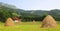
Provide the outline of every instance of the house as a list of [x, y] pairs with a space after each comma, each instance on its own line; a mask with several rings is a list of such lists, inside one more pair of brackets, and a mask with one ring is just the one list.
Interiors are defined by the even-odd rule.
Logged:
[[20, 21], [19, 17], [14, 17], [12, 18], [14, 22], [19, 22]]

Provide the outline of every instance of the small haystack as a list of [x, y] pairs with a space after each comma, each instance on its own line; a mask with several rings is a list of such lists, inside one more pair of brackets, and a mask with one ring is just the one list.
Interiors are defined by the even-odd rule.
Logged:
[[36, 23], [35, 19], [34, 21], [33, 19], [33, 23]]
[[41, 28], [42, 27], [46, 27], [47, 28], [52, 27], [56, 27], [57, 25], [57, 24], [54, 18], [50, 15], [47, 16], [47, 18], [46, 16], [42, 22]]
[[12, 19], [10, 18], [8, 18], [5, 23], [5, 26], [14, 26], [14, 23]]

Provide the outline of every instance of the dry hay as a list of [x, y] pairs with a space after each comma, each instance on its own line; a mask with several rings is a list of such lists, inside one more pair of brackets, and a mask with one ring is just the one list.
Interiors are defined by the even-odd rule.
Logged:
[[14, 23], [12, 19], [10, 18], [8, 18], [5, 23], [5, 26], [14, 26]]
[[33, 19], [33, 23], [36, 23], [35, 19], [34, 21]]
[[52, 27], [56, 27], [57, 25], [57, 24], [54, 18], [50, 15], [47, 16], [47, 18], [46, 16], [42, 22], [41, 28], [42, 27], [46, 27], [47, 28]]

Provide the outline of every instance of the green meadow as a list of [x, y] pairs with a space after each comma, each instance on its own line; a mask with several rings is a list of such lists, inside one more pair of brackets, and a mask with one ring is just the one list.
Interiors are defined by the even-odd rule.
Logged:
[[[37, 0], [36, 1], [34, 0], [33, 1], [31, 0], [29, 1], [29, 0], [28, 1], [27, 0], [23, 1], [23, 0], [19, 0], [17, 1], [17, 0], [2, 0], [0, 1], [0, 31], [60, 31], [60, 7], [59, 7], [60, 5], [57, 4], [60, 2], [60, 1], [58, 1], [57, 0], [56, 1], [54, 0], [54, 1], [50, 1], [49, 0], [47, 1], [47, 0], [41, 0], [39, 1]], [[42, 28], [43, 26], [46, 27], [52, 26], [50, 28]], [[56, 25], [55, 21], [57, 21], [57, 27], [55, 27]], [[42, 21], [43, 21], [43, 26], [41, 27], [42, 24]], [[47, 24], [44, 26], [44, 24]], [[4, 22], [6, 22], [6, 24]], [[18, 23], [16, 23], [17, 21]], [[6, 25], [5, 27], [4, 25]], [[56, 5], [55, 2], [56, 2]], [[52, 8], [53, 5], [53, 8]], [[13, 23], [14, 20], [14, 23]], [[54, 25], [54, 28], [53, 28]], [[14, 25], [14, 24], [16, 24]], [[37, 3], [37, 4], [36, 4]], [[54, 7], [55, 6], [55, 7]], [[40, 8], [41, 7], [41, 8]], [[58, 7], [58, 8], [57, 8]], [[47, 16], [47, 17], [46, 17]], [[46, 18], [45, 17], [46, 17]], [[52, 18], [53, 17], [53, 18]], [[44, 18], [45, 18], [45, 19]], [[22, 22], [21, 21], [22, 21]], [[32, 22], [33, 21], [33, 22]], [[36, 22], [35, 21], [36, 21]], [[21, 23], [20, 22], [21, 22]], [[35, 22], [35, 23], [34, 22]]]
[[58, 21], [58, 26], [54, 28], [41, 28], [40, 25], [41, 27], [41, 22], [35, 22], [37, 23], [29, 22], [25, 22], [19, 23], [15, 23], [15, 26], [5, 26], [3, 25], [5, 24], [0, 22], [0, 31], [60, 31], [60, 23]]

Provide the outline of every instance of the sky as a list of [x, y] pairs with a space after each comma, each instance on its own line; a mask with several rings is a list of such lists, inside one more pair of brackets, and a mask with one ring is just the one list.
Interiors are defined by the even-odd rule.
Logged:
[[21, 9], [28, 10], [47, 10], [56, 9], [60, 9], [60, 0], [0, 0], [0, 2], [1, 2], [14, 5], [19, 8]]

